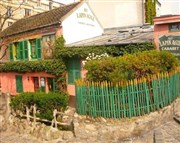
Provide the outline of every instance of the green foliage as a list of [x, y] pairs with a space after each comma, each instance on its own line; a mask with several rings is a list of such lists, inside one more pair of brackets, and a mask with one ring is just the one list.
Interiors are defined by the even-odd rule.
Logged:
[[65, 88], [66, 80], [64, 74], [66, 70], [66, 67], [64, 63], [61, 59], [57, 59], [59, 60], [46, 60], [30, 61], [26, 61], [8, 62], [1, 65], [0, 66], [0, 72], [16, 72], [20, 73], [29, 72], [41, 72], [43, 71], [50, 74], [54, 75], [56, 77], [58, 84], [57, 82], [57, 87], [59, 87], [61, 89]]
[[56, 109], [59, 111], [61, 111], [65, 110], [68, 104], [68, 97], [66, 94], [52, 93], [44, 94], [46, 93], [23, 93], [13, 98], [12, 99], [10, 104], [13, 110], [15, 111], [19, 110], [23, 113], [25, 114], [26, 106], [30, 109], [31, 106], [35, 104], [38, 112], [37, 112], [36, 116], [41, 118], [44, 119], [52, 120], [53, 118], [53, 110]]
[[55, 53], [54, 53], [56, 58], [62, 58], [77, 57], [84, 58], [88, 56], [90, 52], [91, 53], [95, 53], [96, 55], [100, 55], [106, 53], [111, 56], [117, 56], [124, 55], [126, 53], [133, 53], [141, 51], [151, 50], [154, 49], [154, 45], [151, 43], [146, 43], [132, 44], [124, 46], [91, 46], [73, 47], [64, 47], [64, 43], [63, 45], [64, 40], [62, 40], [62, 37], [61, 37], [56, 40], [55, 49]]
[[88, 71], [87, 78], [87, 80], [94, 81], [110, 81], [115, 82], [125, 80], [129, 80], [137, 78], [146, 77], [146, 76], [164, 72], [169, 72], [175, 70], [178, 65], [178, 61], [177, 60], [171, 53], [163, 51], [161, 52], [153, 50], [151, 51], [140, 52], [138, 53], [132, 54], [128, 54], [124, 56], [118, 57], [113, 57], [100, 60], [96, 60], [88, 61], [85, 66], [85, 67]]
[[156, 15], [156, 0], [152, 1], [154, 0], [146, 0], [145, 5], [145, 19], [146, 23], [154, 24], [153, 23], [153, 19]]

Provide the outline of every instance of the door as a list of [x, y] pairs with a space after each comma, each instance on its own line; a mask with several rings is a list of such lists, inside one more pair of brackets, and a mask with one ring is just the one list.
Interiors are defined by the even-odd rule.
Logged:
[[16, 75], [16, 92], [20, 93], [23, 92], [23, 87], [22, 76], [20, 75]]
[[33, 77], [34, 89], [35, 92], [39, 91], [39, 78], [37, 77]]

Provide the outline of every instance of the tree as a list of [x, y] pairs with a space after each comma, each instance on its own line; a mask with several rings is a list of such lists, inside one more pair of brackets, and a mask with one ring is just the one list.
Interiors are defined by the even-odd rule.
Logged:
[[[15, 12], [20, 9], [21, 6], [24, 2], [21, 0], [16, 0], [17, 3], [18, 1], [18, 6], [15, 8], [14, 8], [11, 6], [12, 2], [16, 2], [14, 1], [7, 1], [1, 0], [0, 3], [0, 32], [2, 32], [6, 21], [14, 16]], [[0, 34], [0, 60], [3, 60], [1, 59], [5, 56], [8, 46], [8, 38], [5, 38], [1, 37], [1, 36]]]
[[18, 3], [18, 6], [14, 8], [11, 6], [12, 2], [13, 1], [9, 1], [7, 2], [6, 0], [6, 2], [2, 0], [0, 3], [0, 10], [1, 8], [0, 13], [0, 33], [3, 29], [4, 25], [7, 20], [13, 17], [16, 11], [20, 9], [20, 8], [24, 2], [22, 1], [21, 3], [21, 0], [16, 0], [16, 3]]

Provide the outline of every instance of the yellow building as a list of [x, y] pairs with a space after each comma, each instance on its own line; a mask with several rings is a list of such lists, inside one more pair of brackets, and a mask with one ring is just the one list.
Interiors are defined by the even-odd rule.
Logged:
[[[53, 9], [64, 5], [64, 4], [56, 2], [52, 0], [0, 0], [0, 25], [2, 25], [3, 21], [4, 21], [4, 16], [9, 17], [9, 16], [11, 17], [7, 19], [3, 25], [3, 26], [2, 30], [6, 28], [19, 19], [32, 15], [47, 11], [51, 9]], [[2, 16], [3, 18], [1, 18]]]

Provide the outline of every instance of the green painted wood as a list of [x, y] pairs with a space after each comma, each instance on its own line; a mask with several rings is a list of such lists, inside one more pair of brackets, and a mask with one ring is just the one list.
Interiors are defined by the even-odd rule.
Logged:
[[86, 85], [82, 86], [76, 86], [76, 95], [77, 105], [76, 103], [78, 113], [84, 115], [89, 115], [93, 117], [97, 117], [101, 116], [107, 118], [123, 118], [143, 115], [159, 109], [171, 103], [180, 95], [180, 91], [179, 87], [180, 83], [180, 74], [178, 73], [169, 77], [165, 77], [157, 79], [154, 79], [149, 83], [144, 82], [139, 84], [126, 86], [120, 87], [122, 86], [113, 86], [110, 84], [95, 84], [87, 86]]
[[20, 93], [23, 92], [23, 85], [22, 76], [21, 75], [17, 75], [15, 76], [16, 80], [16, 92]]
[[14, 60], [13, 53], [12, 43], [10, 43], [9, 46], [9, 53], [10, 61], [13, 61]]

